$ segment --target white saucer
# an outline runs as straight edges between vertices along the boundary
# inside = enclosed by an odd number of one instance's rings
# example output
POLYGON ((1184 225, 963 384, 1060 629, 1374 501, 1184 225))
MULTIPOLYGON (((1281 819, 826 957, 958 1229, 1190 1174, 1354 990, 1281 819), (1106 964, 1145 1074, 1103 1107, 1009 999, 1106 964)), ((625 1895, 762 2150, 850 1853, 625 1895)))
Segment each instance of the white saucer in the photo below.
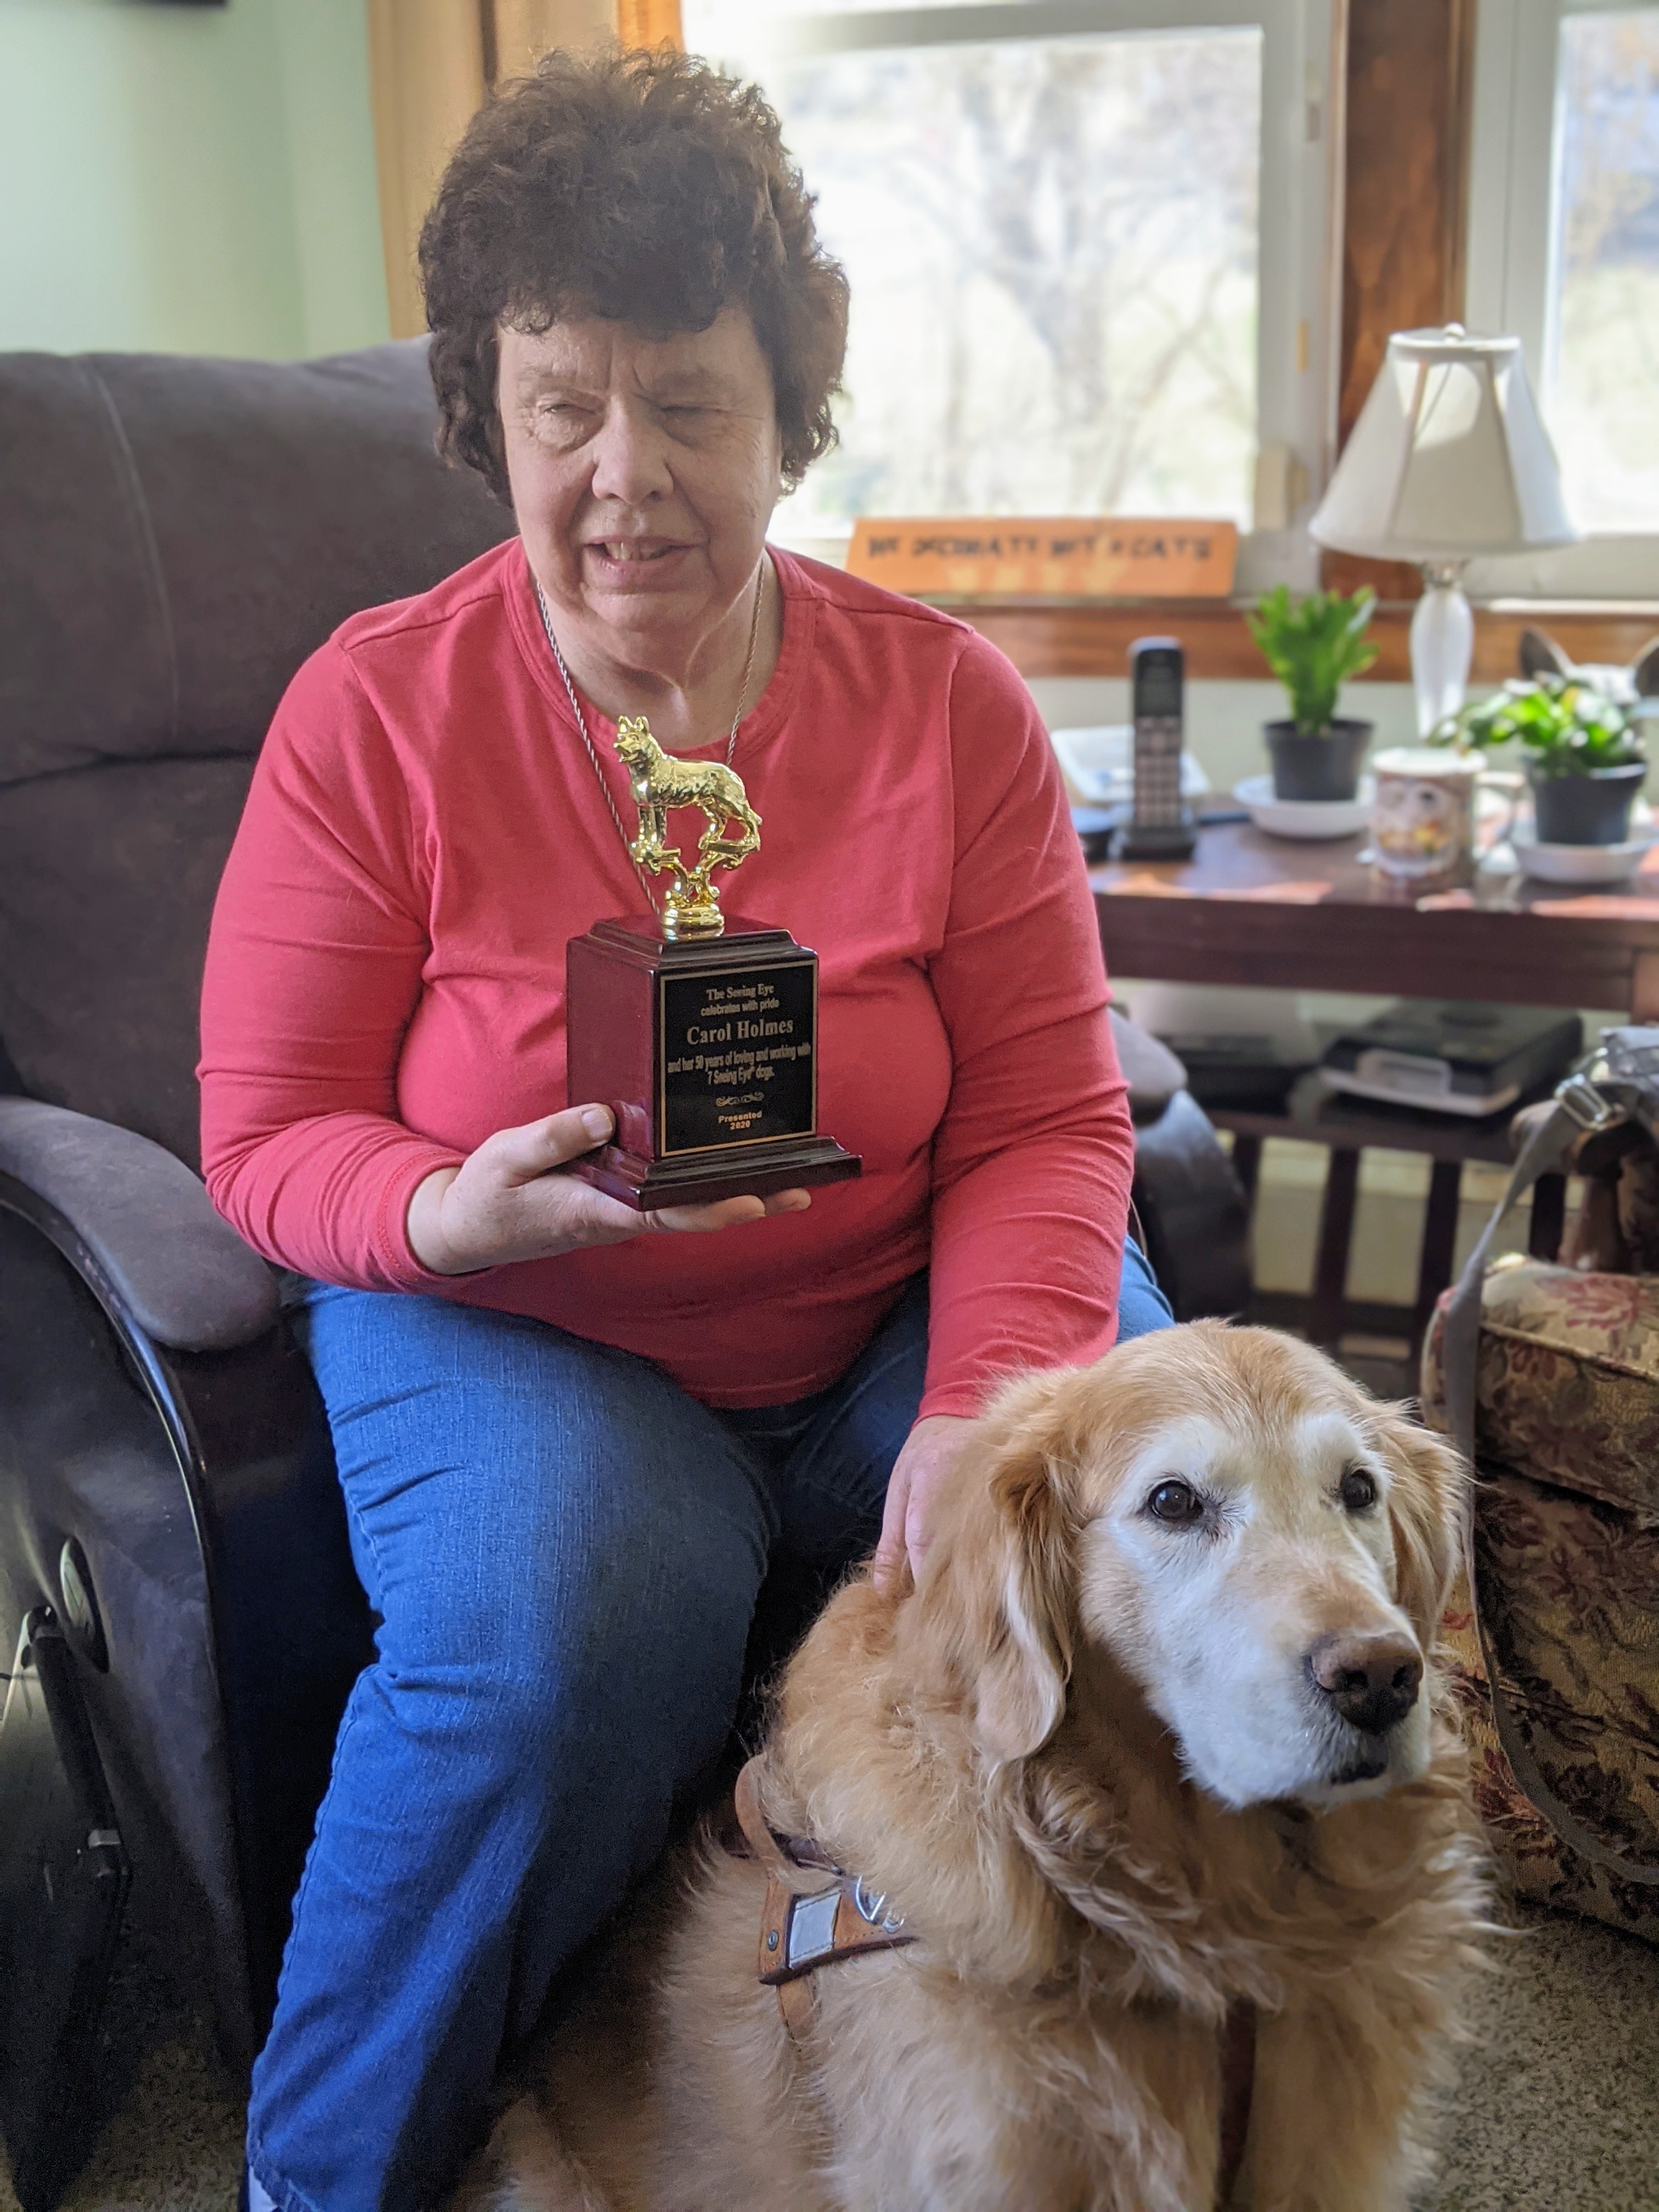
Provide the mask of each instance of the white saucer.
POLYGON ((1537 880, 1561 884, 1595 885, 1621 882, 1630 877, 1656 840, 1652 832, 1614 846, 1539 843, 1531 837, 1528 826, 1520 824, 1509 840, 1522 872, 1537 880))
POLYGON ((1373 777, 1362 777, 1353 800, 1293 801, 1276 799, 1271 773, 1244 779, 1234 787, 1232 796, 1249 811, 1256 827, 1273 836, 1300 841, 1319 841, 1348 836, 1364 830, 1369 825, 1375 787, 1373 777))

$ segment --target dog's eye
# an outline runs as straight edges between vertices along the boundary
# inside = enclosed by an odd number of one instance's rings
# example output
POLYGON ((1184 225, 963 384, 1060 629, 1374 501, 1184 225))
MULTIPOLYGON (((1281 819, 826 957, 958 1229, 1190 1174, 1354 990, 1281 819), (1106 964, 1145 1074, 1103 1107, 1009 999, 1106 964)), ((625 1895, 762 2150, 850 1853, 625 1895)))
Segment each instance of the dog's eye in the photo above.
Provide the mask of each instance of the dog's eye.
POLYGON ((1204 1518, 1204 1505, 1190 1485, 1178 1480, 1166 1480, 1157 1486, 1147 1499, 1147 1508, 1155 1517, 1170 1524, 1188 1525, 1204 1518))
POLYGON ((1375 1478, 1365 1469, 1358 1466, 1347 1468, 1341 1479, 1339 1493, 1344 1507, 1351 1512, 1365 1511, 1376 1503, 1377 1492, 1375 1478))

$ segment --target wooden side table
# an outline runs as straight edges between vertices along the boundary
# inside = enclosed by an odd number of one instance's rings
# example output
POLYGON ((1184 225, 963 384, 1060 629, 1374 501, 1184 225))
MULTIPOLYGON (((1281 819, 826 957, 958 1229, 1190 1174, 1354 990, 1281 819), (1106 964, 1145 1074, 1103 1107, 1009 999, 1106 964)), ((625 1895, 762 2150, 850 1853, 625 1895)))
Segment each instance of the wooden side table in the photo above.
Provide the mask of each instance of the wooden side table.
MULTIPOLYGON (((1482 872, 1473 889, 1424 893, 1387 878, 1362 858, 1364 838, 1293 843, 1241 823, 1206 828, 1188 861, 1103 864, 1090 870, 1108 970, 1116 977, 1621 1010, 1638 1020, 1659 1020, 1659 846, 1651 850, 1626 885, 1583 891, 1482 872)), ((1235 1132, 1237 1170, 1251 1194, 1263 1139, 1273 1134, 1311 1139, 1331 1150, 1311 1297, 1256 1293, 1253 1317, 1301 1328, 1328 1346, 1346 1328, 1409 1337, 1414 1347, 1453 1264, 1462 1163, 1471 1159, 1507 1164, 1510 1109, 1485 1121, 1466 1121, 1335 1097, 1310 1086, 1296 1092, 1282 1115, 1206 1108, 1213 1123, 1235 1132), (1366 1145, 1425 1154, 1433 1164, 1416 1297, 1410 1309, 1348 1299, 1345 1290, 1361 1152, 1366 1145)), ((1559 1230, 1563 1197, 1559 1182, 1534 1194, 1534 1248, 1546 1251, 1551 1219, 1559 1230)))
POLYGON ((1109 971, 1121 977, 1626 1010, 1638 1020, 1659 1019, 1659 846, 1651 850, 1626 886, 1582 892, 1508 877, 1481 877, 1474 890, 1422 894, 1385 878, 1361 859, 1362 837, 1302 843, 1273 838, 1247 823, 1204 829, 1194 855, 1187 862, 1104 864, 1090 871, 1109 971))

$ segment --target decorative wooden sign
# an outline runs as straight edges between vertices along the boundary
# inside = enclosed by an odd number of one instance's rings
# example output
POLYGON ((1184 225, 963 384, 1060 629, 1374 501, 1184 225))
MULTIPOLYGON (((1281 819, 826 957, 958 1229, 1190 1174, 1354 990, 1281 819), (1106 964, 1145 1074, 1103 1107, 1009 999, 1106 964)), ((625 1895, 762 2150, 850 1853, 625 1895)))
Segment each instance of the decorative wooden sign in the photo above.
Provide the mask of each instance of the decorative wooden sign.
POLYGON ((1133 520, 860 518, 855 525, 847 562, 850 573, 910 596, 949 596, 1132 599, 1166 597, 1224 599, 1233 590, 1238 530, 1232 522, 1172 519, 1133 520))

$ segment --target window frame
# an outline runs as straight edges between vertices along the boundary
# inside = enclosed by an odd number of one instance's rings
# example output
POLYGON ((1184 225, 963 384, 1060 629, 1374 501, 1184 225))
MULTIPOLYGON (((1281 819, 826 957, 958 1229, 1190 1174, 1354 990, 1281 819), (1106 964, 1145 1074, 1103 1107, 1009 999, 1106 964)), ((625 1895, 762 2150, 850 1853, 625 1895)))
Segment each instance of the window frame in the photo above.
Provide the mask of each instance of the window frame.
MULTIPOLYGON (((1522 338, 1528 374, 1547 424, 1551 399, 1550 315, 1561 246, 1556 216, 1562 155, 1559 67, 1561 25, 1571 15, 1632 11, 1652 0, 1480 0, 1474 47, 1466 246, 1466 322, 1474 331, 1513 334, 1522 338), (1536 158, 1540 144, 1550 149, 1547 161, 1536 158)), ((1564 549, 1470 563, 1466 585, 1472 597, 1606 600, 1659 598, 1659 529, 1649 533, 1596 533, 1564 549)))
MULTIPOLYGON (((711 0, 710 15, 732 18, 710 57, 763 79, 764 59, 878 49, 1257 25, 1263 30, 1258 279, 1256 514, 1288 492, 1283 524, 1241 532, 1237 592, 1251 595, 1278 580, 1306 588, 1318 581, 1318 556, 1304 526, 1334 460, 1340 319, 1335 312, 1341 244, 1341 56, 1328 0, 969 0, 969 4, 794 13, 775 9, 764 21, 736 23, 738 10, 711 0)), ((833 555, 837 540, 824 538, 805 549, 833 555)))

